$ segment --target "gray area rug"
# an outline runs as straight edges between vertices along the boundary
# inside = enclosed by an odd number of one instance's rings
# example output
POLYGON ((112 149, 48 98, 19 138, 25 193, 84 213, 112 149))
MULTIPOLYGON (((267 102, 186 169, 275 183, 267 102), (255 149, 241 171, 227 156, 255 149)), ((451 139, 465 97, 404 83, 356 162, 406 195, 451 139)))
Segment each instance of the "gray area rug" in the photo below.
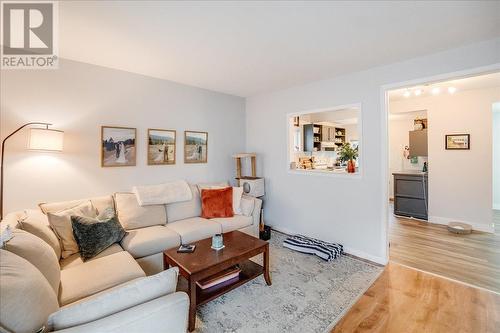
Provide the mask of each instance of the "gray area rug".
POLYGON ((282 243, 286 236, 273 231, 270 248, 272 286, 267 286, 262 276, 198 308, 196 327, 195 333, 224 332, 326 332, 334 326, 341 317, 361 296, 382 272, 383 268, 345 255, 332 262, 326 262, 314 256, 295 252, 283 247, 282 243))

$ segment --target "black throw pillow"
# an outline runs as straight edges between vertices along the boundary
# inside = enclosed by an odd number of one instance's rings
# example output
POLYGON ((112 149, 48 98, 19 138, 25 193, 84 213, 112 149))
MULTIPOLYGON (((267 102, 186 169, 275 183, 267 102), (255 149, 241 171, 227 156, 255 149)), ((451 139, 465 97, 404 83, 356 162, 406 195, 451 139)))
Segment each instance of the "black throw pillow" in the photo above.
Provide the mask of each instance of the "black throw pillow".
POLYGON ((115 243, 120 242, 127 233, 122 227, 115 216, 102 220, 81 216, 71 216, 73 230, 73 234, 80 250, 80 255, 84 262, 92 258, 107 248, 115 243))

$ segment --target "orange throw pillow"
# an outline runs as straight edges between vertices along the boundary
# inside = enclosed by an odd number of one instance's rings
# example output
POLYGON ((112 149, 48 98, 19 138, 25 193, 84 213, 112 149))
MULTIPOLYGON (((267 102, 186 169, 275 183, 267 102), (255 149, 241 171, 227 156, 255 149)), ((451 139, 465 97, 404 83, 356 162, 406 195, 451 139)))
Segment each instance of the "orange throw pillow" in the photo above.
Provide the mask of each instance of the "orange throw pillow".
POLYGON ((201 192, 202 209, 202 213, 201 217, 211 219, 209 218, 226 217, 234 217, 233 206, 233 191, 232 187, 228 187, 221 189, 202 189, 201 192))

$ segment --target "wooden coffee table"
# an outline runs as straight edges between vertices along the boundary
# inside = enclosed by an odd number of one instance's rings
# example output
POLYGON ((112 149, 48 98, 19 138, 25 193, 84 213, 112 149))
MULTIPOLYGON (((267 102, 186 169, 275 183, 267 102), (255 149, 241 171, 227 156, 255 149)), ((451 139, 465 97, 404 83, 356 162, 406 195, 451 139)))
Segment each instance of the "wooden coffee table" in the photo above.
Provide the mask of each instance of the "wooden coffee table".
POLYGON ((189 331, 195 330, 196 306, 206 303, 263 274, 267 285, 271 285, 271 281, 269 269, 269 243, 239 231, 233 231, 223 235, 225 248, 218 251, 211 249, 211 238, 205 239, 195 242, 196 248, 193 253, 177 253, 177 248, 164 251, 164 261, 165 269, 171 266, 177 266, 182 277, 179 279, 178 290, 187 292, 190 298, 189 317, 189 331), (203 290, 195 282, 221 272, 237 264, 241 267, 240 277, 203 290), (261 253, 263 254, 263 266, 255 263, 249 259, 261 253))

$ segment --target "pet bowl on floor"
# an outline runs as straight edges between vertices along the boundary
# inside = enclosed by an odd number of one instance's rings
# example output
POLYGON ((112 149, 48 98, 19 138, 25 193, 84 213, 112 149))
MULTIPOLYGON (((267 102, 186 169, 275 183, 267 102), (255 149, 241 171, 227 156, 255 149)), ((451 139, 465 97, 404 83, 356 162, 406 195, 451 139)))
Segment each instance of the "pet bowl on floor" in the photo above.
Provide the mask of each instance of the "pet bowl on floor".
POLYGON ((472 229, 471 225, 465 223, 457 222, 450 222, 447 227, 448 231, 458 234, 470 234, 472 230, 472 229))

